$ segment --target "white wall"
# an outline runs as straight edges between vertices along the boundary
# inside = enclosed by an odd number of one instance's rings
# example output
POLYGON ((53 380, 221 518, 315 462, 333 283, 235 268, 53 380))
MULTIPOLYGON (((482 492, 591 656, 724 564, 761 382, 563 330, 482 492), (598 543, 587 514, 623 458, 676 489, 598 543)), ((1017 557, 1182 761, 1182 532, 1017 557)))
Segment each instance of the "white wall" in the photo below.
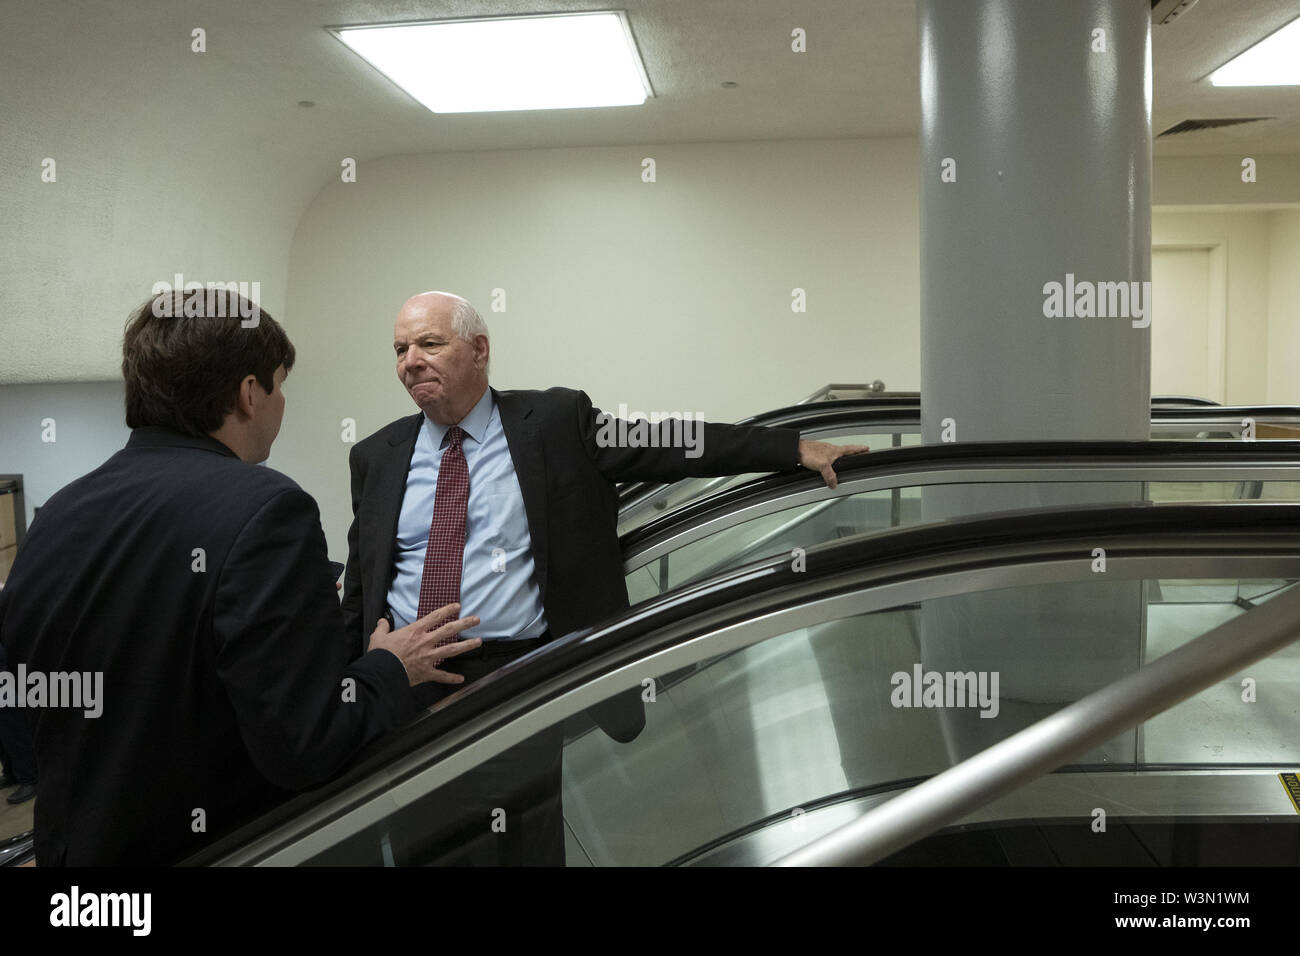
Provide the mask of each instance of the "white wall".
POLYGON ((1283 404, 1300 404, 1300 209, 1269 212, 1269 237, 1270 241, 1268 319, 1268 402, 1283 404))
POLYGON ((0 155, 9 169, 0 198, 0 332, 0 384, 120 380, 122 334, 129 312, 147 299, 154 284, 181 274, 188 280, 258 282, 261 304, 274 316, 281 314, 293 224, 303 205, 303 185, 290 169, 265 164, 254 173, 219 148, 206 146, 221 130, 206 130, 184 162, 157 147, 157 139, 144 136, 107 151, 99 143, 118 141, 109 135, 95 136, 106 119, 97 115, 93 122, 53 128, 22 126, 17 133, 30 141, 9 142, 7 129, 0 155), (55 182, 42 182, 41 160, 54 159, 55 182))
POLYGON ((1226 252, 1227 293, 1225 372, 1225 395, 1227 404, 1261 404, 1267 401, 1266 367, 1269 333, 1268 311, 1270 271, 1269 211, 1182 211, 1164 207, 1152 213, 1152 246, 1170 243, 1222 243, 1226 252))
POLYGON ((1155 159, 1153 166, 1152 201, 1155 206, 1170 204, 1253 204, 1300 202, 1300 154, 1262 154, 1243 145, 1242 153, 1234 155, 1202 156, 1167 156, 1155 159), (1247 158, 1255 160, 1254 181, 1244 183, 1242 176, 1246 171, 1241 164, 1247 158))
MULTIPOLYGON (((286 383, 289 410, 271 461, 318 497, 334 557, 343 558, 350 507, 341 419, 355 418, 359 438, 414 408, 394 377, 390 339, 394 314, 406 296, 432 287, 457 291, 477 302, 492 330, 494 384, 503 387, 581 386, 605 407, 699 412, 723 422, 800 398, 826 382, 882 378, 894 389, 916 388, 919 376, 919 269, 915 139, 735 143, 396 156, 361 164, 357 183, 328 182, 293 226, 300 204, 258 205, 258 192, 219 177, 205 194, 133 157, 117 157, 130 183, 88 193, 78 185, 20 228, 5 252, 0 297, 8 381, 36 349, 58 352, 35 367, 34 380, 117 379, 122 322, 151 282, 176 270, 236 279, 283 271, 288 279, 263 281, 263 304, 285 324, 298 349, 298 364, 286 383), (808 313, 792 314, 790 292, 797 286, 807 291, 808 313), (641 160, 656 159, 657 182, 641 182, 641 160), (506 290, 506 312, 490 310, 496 288, 506 290), (146 228, 156 211, 172 217, 154 234, 146 228), (52 275, 73 293, 50 296, 52 275), (69 282, 82 273, 98 293, 69 282)), ((1222 158, 1156 160, 1154 242, 1222 240, 1228 245, 1228 401, 1300 403, 1294 359, 1300 356, 1297 283, 1300 211, 1248 207, 1177 211, 1206 199, 1198 184, 1230 172, 1222 158)), ((30 507, 122 446, 121 387, 116 383, 89 390, 0 385, 0 471, 25 473, 30 507), (61 425, 56 447, 39 443, 39 420, 52 407, 61 425)), ((55 200, 31 191, 15 198, 28 207, 55 200)))
POLYGON ((429 289, 451 290, 474 301, 491 328, 493 385, 506 388, 583 387, 602 408, 696 412, 723 422, 798 400, 827 382, 883 379, 892 388, 915 389, 919 379, 919 274, 915 140, 717 144, 399 156, 362 165, 355 184, 331 183, 298 224, 290 265, 286 327, 298 350, 298 364, 286 383, 288 410, 270 464, 294 476, 319 500, 332 553, 343 555, 350 503, 342 418, 355 418, 359 438, 415 408, 395 377, 391 343, 393 319, 405 297, 429 289), (807 313, 793 314, 791 291, 806 289, 807 313), (657 182, 641 181, 642 158, 656 161, 657 182), (492 312, 493 289, 505 290, 506 312, 492 312))
POLYGON ((130 434, 124 423, 124 389, 121 382, 89 382, 81 383, 14 385, 0 387, 0 473, 23 475, 27 523, 30 528, 35 509, 66 484, 96 468, 124 446, 130 434), (43 423, 52 420, 53 428, 48 430, 43 423))

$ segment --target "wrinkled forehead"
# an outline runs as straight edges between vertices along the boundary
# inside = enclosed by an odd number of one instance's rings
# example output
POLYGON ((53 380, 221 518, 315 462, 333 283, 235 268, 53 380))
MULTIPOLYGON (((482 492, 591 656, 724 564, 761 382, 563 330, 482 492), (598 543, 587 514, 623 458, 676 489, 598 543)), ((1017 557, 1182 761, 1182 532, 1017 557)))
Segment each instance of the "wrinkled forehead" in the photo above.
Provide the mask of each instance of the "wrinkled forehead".
POLYGON ((399 311, 394 328, 395 340, 402 341, 431 332, 445 336, 450 334, 452 326, 451 316, 453 303, 449 301, 429 300, 423 301, 411 300, 399 311))

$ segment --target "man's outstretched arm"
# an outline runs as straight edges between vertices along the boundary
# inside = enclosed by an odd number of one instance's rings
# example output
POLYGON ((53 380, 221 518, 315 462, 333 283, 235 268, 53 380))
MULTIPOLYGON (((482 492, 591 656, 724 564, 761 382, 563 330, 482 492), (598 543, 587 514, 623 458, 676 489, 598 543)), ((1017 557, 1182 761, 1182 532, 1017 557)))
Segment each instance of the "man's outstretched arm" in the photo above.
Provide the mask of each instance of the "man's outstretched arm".
POLYGON ((667 419, 656 423, 621 420, 592 406, 586 394, 578 391, 576 412, 582 441, 594 463, 609 481, 675 481, 685 478, 753 473, 790 471, 802 466, 820 472, 831 488, 837 485, 833 464, 839 457, 869 451, 868 446, 844 446, 800 439, 798 430, 775 427, 730 425, 697 420, 667 419))

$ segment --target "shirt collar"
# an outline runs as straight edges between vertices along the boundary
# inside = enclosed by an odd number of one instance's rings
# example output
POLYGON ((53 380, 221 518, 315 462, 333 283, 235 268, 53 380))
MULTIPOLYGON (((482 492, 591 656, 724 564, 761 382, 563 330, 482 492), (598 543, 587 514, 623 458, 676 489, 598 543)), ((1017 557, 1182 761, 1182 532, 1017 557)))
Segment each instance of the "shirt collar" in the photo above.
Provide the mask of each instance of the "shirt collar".
MULTIPOLYGON (((487 429, 496 404, 489 386, 475 405, 457 424, 467 435, 480 445, 484 442, 487 429)), ((429 431, 435 450, 442 448, 446 434, 452 426, 439 424, 425 416, 424 425, 429 431)))

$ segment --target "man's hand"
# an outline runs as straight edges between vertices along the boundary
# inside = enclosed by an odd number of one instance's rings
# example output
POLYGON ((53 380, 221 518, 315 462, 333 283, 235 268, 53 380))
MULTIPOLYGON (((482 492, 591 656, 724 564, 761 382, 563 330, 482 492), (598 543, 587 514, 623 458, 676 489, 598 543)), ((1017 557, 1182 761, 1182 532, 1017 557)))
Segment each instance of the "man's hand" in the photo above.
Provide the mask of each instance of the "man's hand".
POLYGON ((412 686, 429 681, 444 683, 464 683, 464 676, 437 669, 438 665, 444 660, 481 646, 481 639, 475 638, 439 645, 440 642, 480 623, 480 619, 475 616, 450 621, 460 610, 460 604, 451 604, 436 610, 403 628, 391 632, 386 619, 380 619, 370 638, 370 647, 388 650, 402 661, 412 686))
POLYGON ((798 445, 800 464, 804 467, 821 473, 828 487, 835 489, 838 483, 836 474, 832 466, 839 457, 870 451, 868 446, 842 445, 818 441, 800 440, 798 445))

